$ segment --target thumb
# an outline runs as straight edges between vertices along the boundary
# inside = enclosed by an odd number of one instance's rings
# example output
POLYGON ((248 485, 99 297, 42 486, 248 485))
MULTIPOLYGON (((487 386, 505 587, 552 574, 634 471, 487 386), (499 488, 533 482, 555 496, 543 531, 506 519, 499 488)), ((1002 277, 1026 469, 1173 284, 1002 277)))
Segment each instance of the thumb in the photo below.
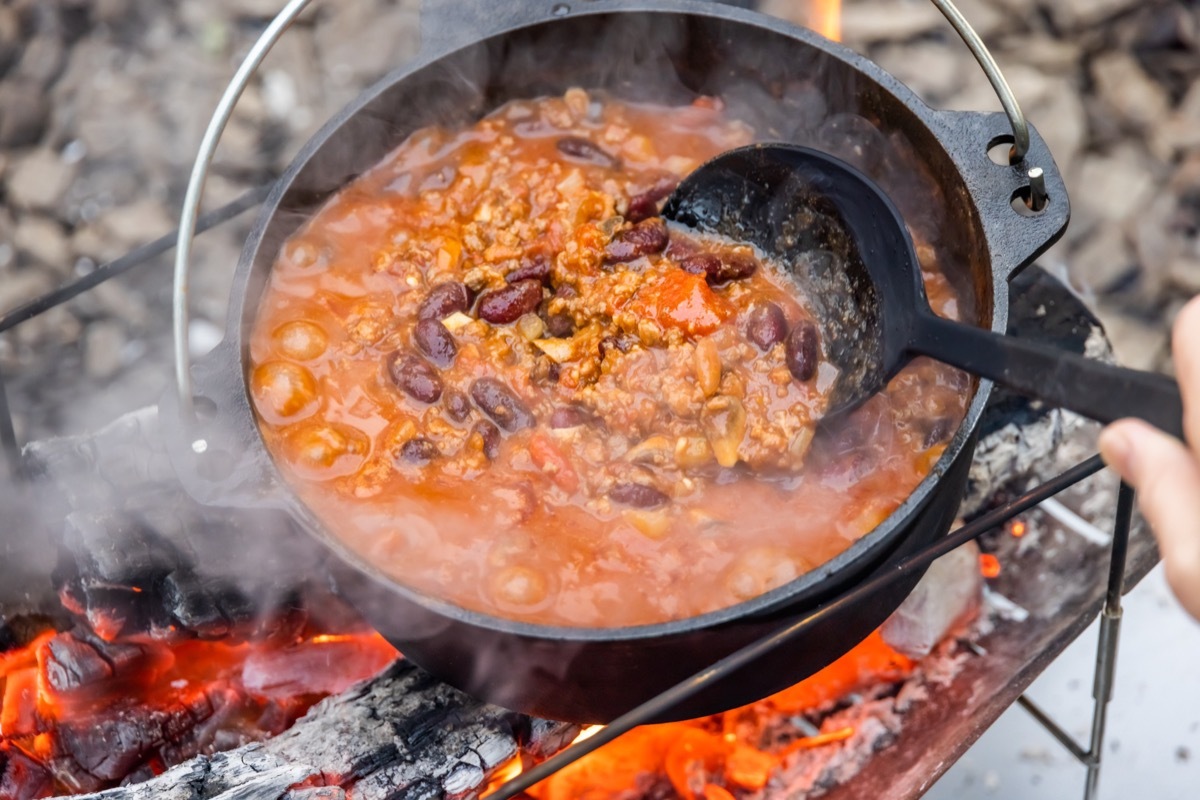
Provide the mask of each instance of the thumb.
POLYGON ((1127 482, 1137 490, 1139 506, 1156 534, 1169 583, 1188 612, 1200 619, 1200 463, 1182 442, 1139 420, 1121 420, 1106 428, 1099 439, 1102 457, 1127 482))

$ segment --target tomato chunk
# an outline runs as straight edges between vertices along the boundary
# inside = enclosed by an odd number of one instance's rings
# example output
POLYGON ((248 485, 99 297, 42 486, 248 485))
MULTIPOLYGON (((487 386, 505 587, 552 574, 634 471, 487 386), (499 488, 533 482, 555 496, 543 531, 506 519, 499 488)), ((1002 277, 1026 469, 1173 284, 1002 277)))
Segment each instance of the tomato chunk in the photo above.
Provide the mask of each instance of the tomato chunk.
POLYGON ((716 294, 708 285, 704 277, 677 270, 667 273, 659 280, 643 288, 632 300, 632 307, 635 312, 653 319, 663 327, 679 329, 691 336, 705 335, 713 332, 733 313, 727 302, 716 294))

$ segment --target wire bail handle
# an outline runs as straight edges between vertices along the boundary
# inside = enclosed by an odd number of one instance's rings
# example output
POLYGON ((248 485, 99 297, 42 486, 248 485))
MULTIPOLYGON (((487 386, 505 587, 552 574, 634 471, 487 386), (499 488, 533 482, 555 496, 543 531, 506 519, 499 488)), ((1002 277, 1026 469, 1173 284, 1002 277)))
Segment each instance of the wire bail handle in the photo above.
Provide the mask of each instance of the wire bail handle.
MULTIPOLYGON (((223 94, 203 137, 191 173, 180 217, 174 266, 173 327, 176 387, 181 418, 185 424, 192 425, 196 419, 191 377, 188 329, 190 321, 189 296, 189 266, 203 192, 219 141, 244 90, 271 49, 312 0, 290 0, 267 27, 250 50, 223 94)), ((951 0, 931 0, 963 40, 985 73, 999 99, 1012 128, 1014 138, 1009 161, 1014 165, 1022 164, 1029 150, 1030 138, 1028 123, 1009 84, 982 39, 951 0)), ((1045 206, 1046 195, 1042 169, 1035 166, 1027 170, 1030 186, 1029 206, 1036 212, 1045 206)), ((192 442, 192 450, 199 455, 207 450, 208 442, 201 438, 192 442)))

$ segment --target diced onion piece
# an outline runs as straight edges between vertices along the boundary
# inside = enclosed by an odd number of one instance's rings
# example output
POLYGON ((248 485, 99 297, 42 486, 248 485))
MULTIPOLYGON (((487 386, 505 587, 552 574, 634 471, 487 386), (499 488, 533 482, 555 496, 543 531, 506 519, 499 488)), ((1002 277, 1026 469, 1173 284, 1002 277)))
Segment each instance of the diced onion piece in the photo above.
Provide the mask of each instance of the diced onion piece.
POLYGON ((460 311, 453 313, 442 320, 442 323, 452 334, 474 321, 471 317, 460 311))
POLYGON ((536 314, 532 313, 528 313, 521 316, 516 323, 516 327, 520 335, 527 340, 532 342, 540 339, 545 331, 545 322, 536 314))
POLYGON ((565 339, 561 338, 536 339, 533 344, 554 361, 563 364, 577 359, 579 343, 576 338, 565 339))

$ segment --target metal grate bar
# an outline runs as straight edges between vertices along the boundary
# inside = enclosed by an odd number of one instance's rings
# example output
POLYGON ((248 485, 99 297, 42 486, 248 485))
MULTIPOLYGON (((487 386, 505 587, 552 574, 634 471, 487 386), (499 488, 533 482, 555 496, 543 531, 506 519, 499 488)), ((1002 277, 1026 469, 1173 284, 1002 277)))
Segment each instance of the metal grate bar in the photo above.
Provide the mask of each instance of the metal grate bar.
MULTIPOLYGON (((169 251, 175 246, 178 232, 173 231, 116 259, 101 266, 84 276, 12 310, 0 317, 0 334, 74 298, 102 283, 169 251)), ((272 183, 250 191, 228 204, 201 217, 197 225, 197 232, 206 231, 234 218, 263 202, 273 187, 272 183)))
POLYGON ((826 615, 861 600, 904 576, 926 567, 936 559, 1096 473, 1105 467, 1099 456, 1094 456, 1024 494, 1016 500, 979 517, 891 569, 864 582, 802 619, 735 652, 623 715, 591 737, 576 743, 541 764, 505 783, 482 800, 510 800, 568 765, 589 754, 634 728, 652 721, 712 683, 752 663, 778 647, 799 637, 826 615))

